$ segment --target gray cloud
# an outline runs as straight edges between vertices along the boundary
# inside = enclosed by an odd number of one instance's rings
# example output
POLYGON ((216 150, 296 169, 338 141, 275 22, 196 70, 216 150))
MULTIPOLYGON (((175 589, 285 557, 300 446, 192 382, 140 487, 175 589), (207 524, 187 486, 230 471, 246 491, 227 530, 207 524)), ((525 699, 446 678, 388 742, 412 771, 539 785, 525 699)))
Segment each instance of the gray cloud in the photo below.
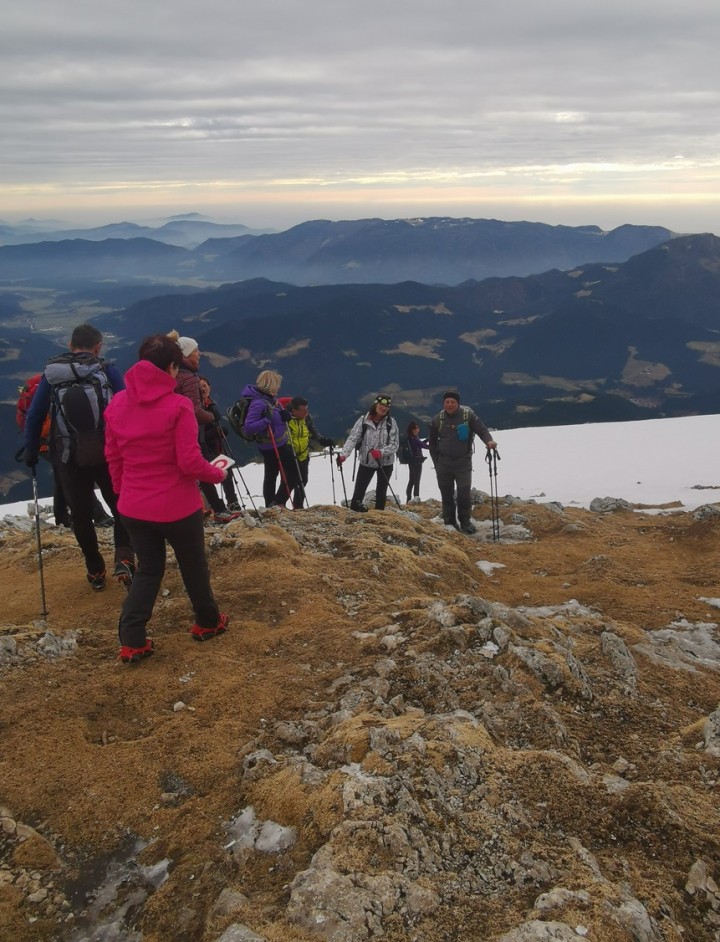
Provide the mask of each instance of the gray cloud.
POLYGON ((6 9, 0 39, 0 123, 0 198, 11 207, 44 192, 56 200, 90 195, 111 200, 112 192, 156 193, 167 187, 211 188, 218 194, 224 185, 280 198, 314 187, 402 192, 414 187, 474 188, 480 197, 542 198, 552 187, 560 200, 637 192, 696 194, 718 188, 720 103, 714 55, 720 36, 720 10, 705 0, 688 0, 672 7, 643 0, 598 4, 521 0, 480 4, 471 0, 368 0, 357 9, 334 0, 268 0, 252 6, 226 0, 126 3, 43 0, 6 9))

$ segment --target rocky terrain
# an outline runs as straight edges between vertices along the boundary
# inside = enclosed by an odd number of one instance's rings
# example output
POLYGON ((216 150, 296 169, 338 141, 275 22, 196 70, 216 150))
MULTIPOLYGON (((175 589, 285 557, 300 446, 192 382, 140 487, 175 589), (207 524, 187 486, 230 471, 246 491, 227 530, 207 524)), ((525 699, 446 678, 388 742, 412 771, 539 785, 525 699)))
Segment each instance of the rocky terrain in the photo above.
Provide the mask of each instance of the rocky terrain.
POLYGON ((116 624, 124 590, 114 585, 92 594, 71 534, 43 523, 44 571, 49 616, 42 622, 36 544, 29 520, 0 523, 0 565, 4 602, 0 632, 0 938, 20 942, 183 942, 431 942, 589 940, 600 942, 716 942, 720 937, 720 654, 718 568, 720 513, 713 504, 691 512, 660 512, 600 501, 592 511, 507 499, 501 502, 502 539, 491 542, 489 504, 477 493, 475 538, 442 527, 434 501, 359 516, 332 505, 291 513, 274 509, 206 532, 217 599, 232 618, 228 634, 202 645, 189 641, 190 611, 172 561, 151 624, 157 654, 134 667, 117 661, 116 624))

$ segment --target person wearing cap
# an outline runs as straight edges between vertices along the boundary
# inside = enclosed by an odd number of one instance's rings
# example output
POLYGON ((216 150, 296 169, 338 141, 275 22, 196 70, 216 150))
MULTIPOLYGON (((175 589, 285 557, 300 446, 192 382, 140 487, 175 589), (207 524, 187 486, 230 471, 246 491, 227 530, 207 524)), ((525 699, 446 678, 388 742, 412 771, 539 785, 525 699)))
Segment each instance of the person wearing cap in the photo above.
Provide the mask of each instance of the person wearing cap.
POLYGON ((370 410, 354 424, 337 458, 338 466, 342 465, 354 448, 358 450, 358 465, 354 491, 349 508, 360 513, 367 510, 363 503, 363 499, 372 478, 377 472, 377 479, 375 497, 375 509, 382 511, 385 507, 387 493, 395 455, 399 446, 399 433, 397 424, 390 414, 392 399, 388 396, 380 394, 376 397, 370 410))
MULTIPOLYGON (((182 364, 177 374, 176 383, 176 392, 187 397, 191 401, 198 426, 198 439, 202 447, 205 437, 205 430, 216 422, 212 412, 203 406, 198 372, 200 359, 199 345, 195 339, 179 335, 177 331, 172 331, 167 335, 176 341, 183 355, 182 364)), ((213 485, 206 482, 199 482, 200 489, 213 514, 214 520, 219 523, 227 523, 239 516, 239 512, 230 512, 213 485)))
POLYGON ((473 436, 477 435, 489 449, 497 447, 490 432, 478 416, 468 407, 460 405, 460 395, 455 391, 446 391, 443 396, 443 409, 432 420, 429 433, 429 451, 435 467, 442 503, 442 512, 444 523, 471 535, 476 529, 471 519, 471 491, 473 436))

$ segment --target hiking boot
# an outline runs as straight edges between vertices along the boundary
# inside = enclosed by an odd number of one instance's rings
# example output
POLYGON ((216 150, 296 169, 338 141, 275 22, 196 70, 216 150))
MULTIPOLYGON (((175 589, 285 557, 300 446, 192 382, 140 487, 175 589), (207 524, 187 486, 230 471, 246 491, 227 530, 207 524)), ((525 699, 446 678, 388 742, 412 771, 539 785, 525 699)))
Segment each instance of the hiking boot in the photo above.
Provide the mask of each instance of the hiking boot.
POLYGON ((362 513, 367 512, 368 508, 361 502, 353 500, 351 500, 350 505, 350 509, 356 512, 362 513))
POLYGON ((113 577, 122 585, 129 589, 134 577, 135 571, 135 567, 134 563, 128 560, 123 560, 116 563, 113 573, 113 577))
POLYGON ((236 501, 232 501, 227 504, 229 512, 240 512, 242 509, 241 505, 236 501))
POLYGON ((452 527, 457 530, 460 529, 456 519, 450 519, 446 517, 443 517, 443 521, 444 525, 452 527))
POLYGON ((98 591, 104 589, 106 582, 106 570, 101 571, 103 572, 97 574, 87 573, 87 579, 93 589, 98 591))
POLYGON ((192 638, 197 641, 202 642, 225 632, 229 621, 229 616, 224 613, 220 613, 216 626, 212 628, 204 628, 194 624, 190 630, 192 638))
POLYGON ((477 533, 476 527, 472 521, 467 521, 460 524, 460 531, 465 534, 470 535, 477 533))
POLYGON ((143 647, 135 648, 127 646, 122 646, 119 653, 119 658, 125 663, 136 663, 145 658, 151 656, 154 652, 154 642, 148 639, 143 647))
POLYGON ((225 525, 242 516, 241 512, 232 512, 228 510, 218 511, 213 513, 213 522, 225 525))
POLYGON ((94 520, 94 524, 96 527, 107 528, 114 526, 114 518, 110 515, 104 512, 102 514, 98 514, 94 520))

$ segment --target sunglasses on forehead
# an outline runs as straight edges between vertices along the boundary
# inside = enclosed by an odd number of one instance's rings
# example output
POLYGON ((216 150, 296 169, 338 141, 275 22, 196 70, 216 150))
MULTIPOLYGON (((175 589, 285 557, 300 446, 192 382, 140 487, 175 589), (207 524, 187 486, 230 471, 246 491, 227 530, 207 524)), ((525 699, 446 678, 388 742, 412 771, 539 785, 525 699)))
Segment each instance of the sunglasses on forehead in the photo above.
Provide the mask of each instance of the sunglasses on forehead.
POLYGON ((380 396, 375 399, 377 404, 381 404, 390 407, 392 401, 390 397, 384 396, 380 396))

